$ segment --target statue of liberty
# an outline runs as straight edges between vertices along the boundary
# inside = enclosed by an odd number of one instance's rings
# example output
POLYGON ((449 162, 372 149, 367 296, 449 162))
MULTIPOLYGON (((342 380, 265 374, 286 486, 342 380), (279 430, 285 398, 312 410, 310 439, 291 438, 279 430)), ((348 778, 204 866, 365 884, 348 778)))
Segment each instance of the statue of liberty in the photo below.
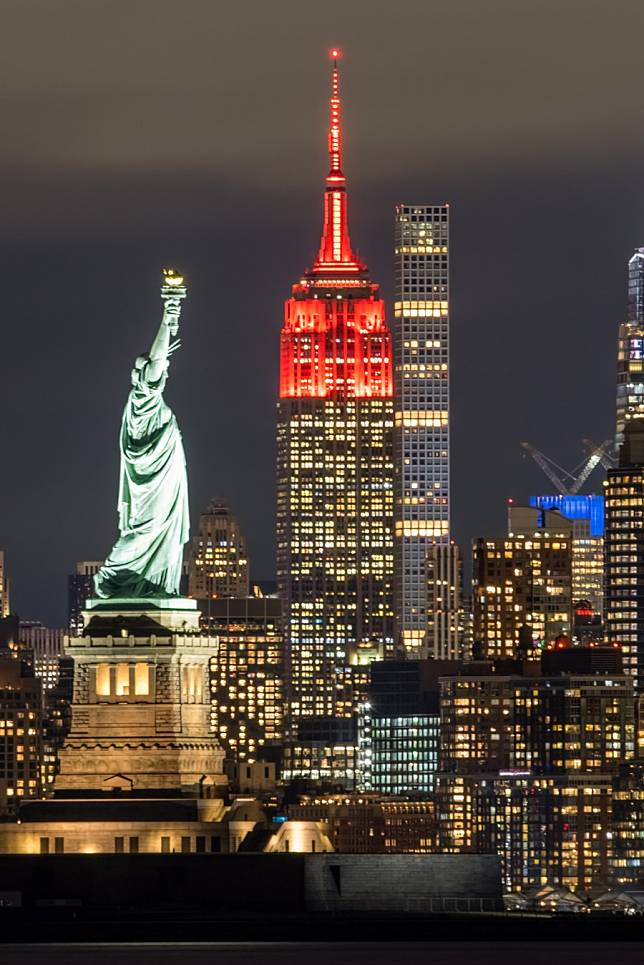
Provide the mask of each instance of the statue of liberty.
POLYGON ((104 599, 178 597, 184 546, 189 537, 189 517, 186 464, 181 435, 175 416, 164 400, 163 393, 168 375, 169 358, 180 345, 177 336, 182 300, 186 295, 183 278, 170 269, 164 271, 164 284, 161 292, 164 303, 164 311, 159 329, 148 354, 137 357, 132 372, 132 387, 123 414, 120 437, 120 476, 118 506, 120 536, 102 567, 94 578, 97 597, 104 599))

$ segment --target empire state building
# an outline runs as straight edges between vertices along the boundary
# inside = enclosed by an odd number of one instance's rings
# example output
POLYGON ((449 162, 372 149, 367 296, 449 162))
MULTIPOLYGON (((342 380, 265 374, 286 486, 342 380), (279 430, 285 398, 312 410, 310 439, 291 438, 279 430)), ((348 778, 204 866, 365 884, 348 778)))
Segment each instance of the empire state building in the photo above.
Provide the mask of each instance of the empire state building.
POLYGON ((371 659, 391 654, 393 647, 393 398, 391 335, 385 321, 384 304, 365 264, 352 249, 348 228, 346 179, 343 173, 338 51, 330 51, 333 62, 330 105, 329 172, 326 178, 322 237, 315 262, 292 287, 292 295, 285 303, 280 362, 280 396, 278 406, 278 500, 277 504, 278 590, 285 606, 287 697, 292 751, 284 776, 345 779, 351 784, 353 765, 349 758, 338 759, 335 747, 350 745, 365 664, 371 659))

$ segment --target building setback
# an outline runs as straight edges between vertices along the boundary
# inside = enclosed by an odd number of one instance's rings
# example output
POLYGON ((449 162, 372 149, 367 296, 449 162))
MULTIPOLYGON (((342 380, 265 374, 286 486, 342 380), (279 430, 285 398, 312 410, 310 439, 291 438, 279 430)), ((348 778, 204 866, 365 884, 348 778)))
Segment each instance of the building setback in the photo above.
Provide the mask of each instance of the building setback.
MULTIPOLYGON (((339 78, 334 58, 329 139, 330 170, 325 182, 323 238, 313 266, 297 281, 286 304, 281 340, 277 443, 277 555, 278 589, 285 615, 287 696, 290 716, 289 738, 297 743, 300 726, 305 721, 309 744, 315 735, 315 720, 322 721, 324 734, 329 734, 329 721, 352 714, 342 685, 342 708, 338 707, 338 678, 346 679, 346 672, 361 644, 372 643, 391 653, 393 646, 393 390, 390 333, 385 322, 384 303, 364 264, 352 248, 348 231, 346 181, 342 168, 339 78)), ((292 772, 318 773, 309 755, 292 772)))
POLYGON ((395 208, 395 302, 393 335, 394 355, 394 377, 396 386, 394 444, 395 460, 395 584, 396 643, 412 656, 427 656, 427 558, 432 544, 437 541, 447 543, 450 533, 449 360, 449 205, 401 205, 395 208))

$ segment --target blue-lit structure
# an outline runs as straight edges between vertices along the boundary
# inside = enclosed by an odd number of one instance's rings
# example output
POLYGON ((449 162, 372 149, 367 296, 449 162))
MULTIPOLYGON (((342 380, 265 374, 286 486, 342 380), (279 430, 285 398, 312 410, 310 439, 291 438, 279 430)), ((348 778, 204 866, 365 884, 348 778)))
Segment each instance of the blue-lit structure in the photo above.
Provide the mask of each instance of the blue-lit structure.
POLYGON ((590 525, 590 537, 604 537, 604 495, 544 495, 530 497, 530 506, 546 510, 557 510, 566 518, 570 520, 588 520, 590 525))

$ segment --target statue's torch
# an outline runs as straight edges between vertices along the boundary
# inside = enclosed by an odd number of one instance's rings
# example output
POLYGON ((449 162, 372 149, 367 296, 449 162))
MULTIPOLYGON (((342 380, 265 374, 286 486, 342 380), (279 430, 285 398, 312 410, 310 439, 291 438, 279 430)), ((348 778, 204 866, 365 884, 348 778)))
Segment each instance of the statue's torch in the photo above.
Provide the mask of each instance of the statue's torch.
POLYGON ((179 317, 181 313, 181 301, 186 298, 187 290, 184 277, 173 269, 167 268, 163 270, 163 284, 161 288, 161 297, 164 304, 165 314, 175 317, 174 330, 172 334, 176 334, 178 327, 179 317))

